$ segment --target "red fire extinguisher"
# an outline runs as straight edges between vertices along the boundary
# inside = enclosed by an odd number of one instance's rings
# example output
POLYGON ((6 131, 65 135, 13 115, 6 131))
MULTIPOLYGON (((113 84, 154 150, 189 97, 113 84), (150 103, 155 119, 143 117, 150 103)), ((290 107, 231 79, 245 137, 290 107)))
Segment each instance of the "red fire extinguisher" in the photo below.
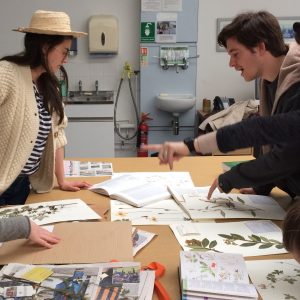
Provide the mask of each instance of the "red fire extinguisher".
POLYGON ((140 148, 142 147, 140 146, 148 144, 148 135, 149 127, 147 123, 148 120, 152 120, 153 119, 148 116, 151 114, 147 113, 142 113, 141 118, 141 120, 139 124, 137 138, 137 157, 148 157, 148 151, 140 148))

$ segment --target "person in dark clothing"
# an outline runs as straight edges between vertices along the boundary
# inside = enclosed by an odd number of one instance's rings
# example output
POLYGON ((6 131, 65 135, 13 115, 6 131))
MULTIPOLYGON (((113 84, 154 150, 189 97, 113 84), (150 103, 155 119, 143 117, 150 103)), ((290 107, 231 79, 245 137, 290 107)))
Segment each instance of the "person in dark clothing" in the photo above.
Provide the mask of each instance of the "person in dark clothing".
MULTIPOLYGON (((208 197, 209 198, 217 187, 222 191, 228 193, 233 188, 243 188, 252 187, 245 192, 267 195, 276 185, 293 197, 300 194, 300 160, 299 156, 300 144, 299 134, 300 92, 300 46, 296 43, 292 43, 287 47, 284 42, 277 19, 271 14, 265 11, 241 13, 229 24, 223 28, 218 37, 218 43, 226 48, 230 58, 230 66, 238 70, 247 82, 261 77, 260 117, 255 117, 234 125, 224 127, 215 132, 194 139, 187 139, 183 142, 164 143, 163 145, 152 145, 146 146, 148 150, 158 150, 161 163, 168 163, 172 169, 174 159, 177 160, 193 151, 200 153, 208 153, 213 149, 219 149, 224 152, 244 147, 270 144, 263 148, 263 155, 254 160, 239 165, 218 177, 212 184, 208 197)), ((295 24, 294 29, 296 33, 296 41, 299 36, 300 25, 295 24)))

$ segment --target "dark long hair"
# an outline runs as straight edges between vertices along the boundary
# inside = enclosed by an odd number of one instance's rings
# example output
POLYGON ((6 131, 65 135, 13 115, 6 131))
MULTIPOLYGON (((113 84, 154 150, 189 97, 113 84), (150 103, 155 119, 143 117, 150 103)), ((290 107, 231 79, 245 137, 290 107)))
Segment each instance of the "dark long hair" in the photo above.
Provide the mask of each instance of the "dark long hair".
POLYGON ((235 38, 238 42, 242 44, 250 50, 255 47, 261 42, 264 42, 266 48, 274 57, 278 57, 284 55, 288 52, 288 47, 289 46, 285 45, 283 37, 279 23, 275 16, 270 13, 266 11, 260 11, 256 12, 248 12, 237 15, 230 24, 226 25, 219 34, 217 40, 219 45, 223 47, 227 48, 227 40, 230 38, 235 38))
POLYGON ((283 223, 283 242, 286 249, 287 250, 293 252, 295 251, 299 253, 300 251, 300 202, 296 202, 288 211, 286 215, 285 219, 283 223))
POLYGON ((295 35, 295 39, 298 44, 300 44, 300 22, 296 22, 295 24, 294 22, 293 28, 295 35))
MULTIPOLYGON (((24 66, 28 66, 32 69, 42 66, 47 71, 40 75, 37 81, 39 92, 43 95, 45 108, 48 110, 51 115, 55 111, 59 117, 59 124, 63 121, 64 115, 62 100, 59 90, 59 85, 58 78, 50 70, 47 59, 49 51, 66 39, 72 39, 72 36, 50 35, 26 33, 24 39, 24 51, 18 54, 4 57, 0 60, 5 60, 24 66), (48 49, 46 53, 44 53, 44 49, 48 49)), ((65 68, 61 67, 61 71, 66 74, 65 68)))

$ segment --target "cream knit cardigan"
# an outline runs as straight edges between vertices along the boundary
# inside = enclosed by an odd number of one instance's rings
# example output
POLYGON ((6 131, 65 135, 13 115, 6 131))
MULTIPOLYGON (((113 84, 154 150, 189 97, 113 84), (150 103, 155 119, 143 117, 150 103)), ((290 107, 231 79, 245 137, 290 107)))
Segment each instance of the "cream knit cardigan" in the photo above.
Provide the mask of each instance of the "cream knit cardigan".
MULTIPOLYGON (((5 61, 0 61, 0 194, 4 192, 14 181, 20 173, 27 161, 31 153, 38 134, 39 122, 39 118, 36 100, 33 89, 31 70, 28 66, 21 66, 5 61)), ((54 183, 55 161, 55 150, 65 145, 67 141, 64 133, 64 129, 67 123, 66 116, 64 122, 58 126, 58 118, 56 114, 52 114, 52 128, 49 134, 45 148, 43 153, 38 171, 29 177, 33 189, 38 192, 46 192, 52 189, 54 183)))

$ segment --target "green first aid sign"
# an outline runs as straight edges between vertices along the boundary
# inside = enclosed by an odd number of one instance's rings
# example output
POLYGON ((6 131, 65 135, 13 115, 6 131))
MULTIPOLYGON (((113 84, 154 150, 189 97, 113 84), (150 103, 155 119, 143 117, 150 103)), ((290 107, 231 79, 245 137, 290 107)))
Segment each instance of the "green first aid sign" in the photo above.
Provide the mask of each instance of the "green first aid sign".
POLYGON ((141 22, 141 42, 154 42, 155 40, 155 22, 141 22))

